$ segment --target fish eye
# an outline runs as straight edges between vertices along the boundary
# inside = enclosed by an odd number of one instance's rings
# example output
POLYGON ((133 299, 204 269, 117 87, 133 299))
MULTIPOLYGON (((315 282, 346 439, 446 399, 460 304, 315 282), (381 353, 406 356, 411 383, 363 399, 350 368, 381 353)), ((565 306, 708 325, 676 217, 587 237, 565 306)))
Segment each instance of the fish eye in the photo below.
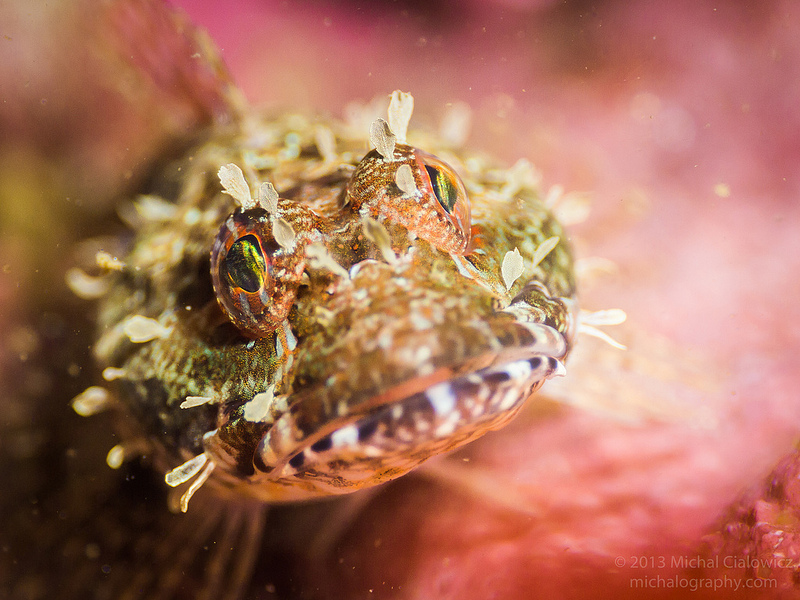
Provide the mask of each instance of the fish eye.
POLYGON ((455 205, 458 199, 458 192, 451 178, 443 171, 429 165, 425 165, 425 169, 429 177, 434 194, 440 205, 446 210, 448 214, 452 214, 455 205))
POLYGON ((303 251, 287 251, 277 243, 273 235, 271 222, 265 210, 257 208, 245 210, 239 209, 230 215, 217 234, 211 252, 211 269, 212 283, 217 300, 223 311, 242 333, 251 338, 263 337, 278 328, 288 314, 294 300, 304 266, 303 251))
POLYGON ((266 263, 257 238, 251 233, 238 239, 232 244, 220 266, 226 273, 230 284, 249 293, 254 293, 260 290, 267 281, 266 263))
POLYGON ((464 184, 453 168, 437 157, 420 150, 416 150, 415 157, 420 169, 423 190, 433 197, 441 210, 440 217, 446 221, 453 237, 459 240, 461 244, 457 251, 449 250, 456 254, 467 254, 469 250, 471 229, 471 215, 469 199, 464 184))
POLYGON ((372 217, 380 217, 403 226, 411 233, 427 241, 443 251, 463 255, 469 253, 471 237, 471 217, 469 200, 463 183, 452 167, 434 155, 404 144, 396 144, 391 161, 374 151, 368 153, 359 164, 348 186, 347 193, 348 201, 356 211, 361 211, 364 206, 372 217))

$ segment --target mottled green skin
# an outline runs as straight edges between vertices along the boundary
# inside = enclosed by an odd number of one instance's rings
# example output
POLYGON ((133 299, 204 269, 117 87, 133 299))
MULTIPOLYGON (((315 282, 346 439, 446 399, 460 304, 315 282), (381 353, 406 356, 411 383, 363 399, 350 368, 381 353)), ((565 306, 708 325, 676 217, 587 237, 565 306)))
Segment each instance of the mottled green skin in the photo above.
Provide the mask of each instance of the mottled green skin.
MULTIPOLYGON (((336 136, 337 160, 323 160, 314 141, 315 125, 299 116, 276 121, 247 120, 201 144, 187 158, 168 166, 155 194, 176 205, 175 214, 161 221, 144 221, 136 230, 131 251, 100 307, 100 337, 95 352, 101 365, 124 369, 125 374, 108 385, 124 407, 123 419, 149 443, 158 468, 165 471, 204 451, 203 434, 219 429, 213 448, 224 456, 211 479, 222 487, 268 500, 294 499, 293 487, 306 485, 293 479, 276 485, 254 475, 253 454, 260 439, 289 402, 305 402, 310 409, 300 412, 300 424, 311 431, 386 393, 421 391, 426 385, 481 368, 515 343, 514 317, 501 311, 513 301, 526 300, 533 320, 554 326, 570 343, 574 333, 575 288, 570 252, 561 228, 539 200, 536 189, 519 189, 509 196, 503 192, 510 175, 479 156, 467 158, 422 136, 409 142, 443 158, 460 173, 471 197, 475 248, 459 270, 454 258, 388 222, 384 223, 399 260, 388 265, 377 247, 362 234, 360 219, 345 203, 344 190, 353 167, 365 152, 365 133, 337 123, 326 123, 336 136), (209 276, 209 250, 220 225, 236 205, 222 190, 216 171, 231 161, 241 166, 253 191, 260 182, 271 181, 282 197, 303 202, 341 228, 328 249, 345 270, 360 261, 361 265, 350 281, 322 269, 307 269, 308 280, 300 289, 288 322, 299 342, 289 365, 276 348, 276 334, 253 342, 237 333, 216 304, 209 276), (131 343, 121 328, 128 315, 147 315, 170 329, 170 335, 144 343, 131 343), (244 404, 273 384, 278 401, 258 423, 243 419, 244 404), (525 261, 525 271, 507 291, 501 275, 502 260, 516 247, 525 261), (536 268, 531 267, 535 250, 547 237, 560 236, 561 242, 536 268), (213 396, 223 401, 187 409, 178 408, 187 396, 213 396), (429 350, 427 357, 414 354, 421 346, 429 350)), ((408 469, 404 467, 376 474, 374 484, 408 469)), ((436 450, 446 451, 465 440, 458 439, 436 450)))

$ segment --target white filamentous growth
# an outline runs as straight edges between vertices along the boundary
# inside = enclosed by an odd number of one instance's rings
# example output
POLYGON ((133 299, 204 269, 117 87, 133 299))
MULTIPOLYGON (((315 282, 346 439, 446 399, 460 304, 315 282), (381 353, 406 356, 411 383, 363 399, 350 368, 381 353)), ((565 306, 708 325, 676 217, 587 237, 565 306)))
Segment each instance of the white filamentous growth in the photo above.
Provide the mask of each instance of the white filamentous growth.
POLYGON ((172 470, 165 475, 165 482, 171 487, 176 487, 192 479, 205 465, 208 461, 208 456, 205 454, 200 454, 172 470))
POLYGON ((540 172, 526 159, 522 158, 517 161, 506 173, 506 183, 501 190, 501 195, 507 198, 511 198, 521 191, 526 189, 531 190, 537 190, 540 184, 542 177, 540 172))
POLYGON ((181 512, 186 513, 188 509, 188 503, 195 493, 208 479, 216 466, 214 462, 210 462, 180 498, 180 508, 181 512))
POLYGON ((232 163, 219 167, 218 176, 225 192, 230 195, 246 210, 256 207, 256 203, 252 197, 251 192, 240 167, 232 163))
POLYGON ((387 160, 392 160, 394 156, 396 137, 385 120, 379 118, 373 122, 370 128, 370 142, 383 157, 387 160))
POLYGON ((125 458, 125 449, 123 445, 119 444, 111 448, 108 453, 106 459, 107 465, 112 469, 116 470, 120 468, 124 462, 125 458))
POLYGON ((328 127, 320 126, 316 126, 314 133, 315 144, 320 155, 325 162, 334 162, 339 158, 336 150, 336 138, 333 132, 328 127))
POLYGON ((410 165, 406 164, 402 164, 397 170, 395 177, 395 182, 399 189, 406 194, 411 195, 416 195, 417 189, 412 170, 410 165))
POLYGON ((171 330, 163 326, 154 319, 138 315, 134 315, 127 318, 123 325, 123 331, 133 343, 144 343, 159 338, 167 337, 171 330))
POLYGON ((516 246, 513 251, 507 252, 501 265, 501 274, 507 290, 509 290, 517 279, 521 276, 524 271, 524 260, 516 246))
POLYGON ((293 333, 290 325, 288 319, 283 321, 282 326, 284 332, 286 336, 287 345, 288 351, 294 351, 297 346, 297 339, 293 333))
POLYGON ((583 192, 572 192, 565 194, 562 186, 553 184, 546 194, 544 202, 546 206, 563 226, 568 226, 578 224, 586 221, 591 211, 591 206, 592 202, 590 194, 583 192))
POLYGON ((397 264, 397 257, 391 245, 391 238, 387 230, 383 224, 365 215, 362 219, 362 226, 365 237, 376 245, 384 259, 390 264, 397 264))
POLYGON ((538 266, 541 261, 557 246, 560 240, 559 236, 552 236, 541 243, 537 248, 534 254, 532 267, 538 266))
POLYGON ((100 277, 94 277, 89 275, 79 268, 73 267, 66 272, 65 279, 68 286, 73 293, 80 298, 86 300, 93 300, 101 297, 109 290, 109 282, 106 278, 100 277))
POLYGON ((192 408, 206 404, 211 403, 215 401, 215 397, 201 396, 187 396, 183 402, 179 405, 181 409, 185 409, 192 408))
POLYGON ((627 318, 626 313, 620 309, 608 309, 593 312, 583 311, 579 314, 578 323, 578 332, 600 339, 615 348, 622 350, 628 349, 625 345, 618 342, 604 332, 596 328, 596 326, 611 325, 617 325, 623 323, 627 318))
POLYGON ((136 455, 144 455, 149 449, 149 445, 147 441, 143 439, 135 439, 124 443, 116 445, 110 449, 107 455, 106 460, 108 466, 113 469, 119 469, 125 461, 136 455))
POLYGON ((142 219, 153 222, 163 222, 171 220, 175 215, 177 211, 177 206, 170 202, 168 202, 157 196, 145 195, 140 195, 134 203, 134 208, 136 212, 142 219))
POLYGON ((339 276, 345 278, 349 278, 349 272, 336 262, 322 243, 316 242, 305 247, 305 254, 308 259, 308 263, 311 268, 320 269, 326 269, 339 276))
POLYGON ((577 279, 581 282, 587 281, 594 278, 615 273, 618 269, 617 264, 611 260, 601 257, 592 256, 577 259, 574 266, 577 279))
POLYGON ((618 325, 623 323, 627 320, 627 316, 624 310, 620 309, 606 309, 595 311, 581 311, 580 316, 580 322, 585 325, 602 326, 618 325))
POLYGON ((260 184, 258 198, 258 204, 270 214, 275 215, 278 209, 278 200, 279 196, 273 184, 269 182, 260 184))
POLYGON ((399 143, 406 143, 408 125, 414 109, 414 100, 412 95, 396 89, 391 95, 390 103, 388 109, 388 124, 391 131, 395 134, 396 138, 399 143))
POLYGON ((71 404, 73 409, 78 415, 86 417, 97 414, 108 408, 110 401, 110 395, 106 389, 98 386, 91 386, 73 399, 71 404))
POLYGON ((578 323, 578 332, 587 335, 600 339, 615 348, 622 350, 627 350, 626 346, 615 340, 610 336, 604 332, 592 326, 578 323))
POLYGON ((107 252, 101 250, 97 252, 95 257, 96 263, 102 270, 111 271, 122 272, 126 267, 125 263, 121 261, 107 252))
POLYGON ((107 381, 111 381, 125 377, 127 375, 127 371, 123 368, 111 367, 106 367, 102 372, 102 377, 107 381))
POLYGON ((284 249, 290 251, 294 248, 296 240, 296 234, 290 223, 281 217, 276 217, 272 223, 272 233, 277 243, 284 249))
POLYGON ((269 414, 272 407, 274 398, 273 393, 274 387, 272 386, 265 391, 254 395, 252 399, 244 405, 244 417, 247 421, 258 422, 264 421, 269 414))
POLYGON ((469 136, 472 117, 472 112, 469 106, 463 102, 457 102, 448 105, 439 129, 440 134, 445 141, 451 145, 457 147, 463 146, 469 136))

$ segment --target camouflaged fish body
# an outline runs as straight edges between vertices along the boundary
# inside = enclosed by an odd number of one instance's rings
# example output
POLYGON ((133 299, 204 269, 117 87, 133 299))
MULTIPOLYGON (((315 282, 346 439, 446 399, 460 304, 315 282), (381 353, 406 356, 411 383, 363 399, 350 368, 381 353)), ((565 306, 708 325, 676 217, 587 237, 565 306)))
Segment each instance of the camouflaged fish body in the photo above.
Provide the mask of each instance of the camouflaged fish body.
POLYGON ((519 183, 513 171, 497 168, 482 157, 462 154, 419 133, 411 146, 400 143, 366 153, 366 133, 335 122, 320 124, 296 116, 272 121, 246 118, 213 136, 163 173, 163 191, 137 200, 136 229, 129 255, 121 258, 100 309, 100 336, 95 351, 112 397, 124 408, 123 426, 131 440, 145 440, 148 452, 173 486, 208 487, 220 494, 241 494, 272 502, 345 493, 394 479, 433 455, 449 451, 507 422, 546 379, 560 373, 575 331, 575 292, 570 252, 563 232, 533 189, 519 183), (219 181, 220 166, 239 165, 254 205, 244 208, 219 181), (275 302, 286 310, 259 330, 259 316, 275 302), (264 200, 264 182, 272 182, 280 198, 264 200), (266 280, 289 283, 269 287, 266 280))

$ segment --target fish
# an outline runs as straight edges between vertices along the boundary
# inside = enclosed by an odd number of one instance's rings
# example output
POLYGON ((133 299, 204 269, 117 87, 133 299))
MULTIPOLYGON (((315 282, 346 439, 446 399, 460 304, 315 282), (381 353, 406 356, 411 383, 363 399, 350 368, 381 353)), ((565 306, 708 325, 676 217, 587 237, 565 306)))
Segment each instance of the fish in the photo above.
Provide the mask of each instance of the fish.
MULTIPOLYGON (((245 118, 211 138, 169 167, 176 185, 171 196, 147 195, 151 215, 140 205, 140 220, 127 255, 105 259, 108 293, 100 300, 95 355, 107 381, 92 389, 135 423, 131 446, 146 449, 170 486, 183 489, 181 511, 199 487, 270 503, 296 501, 353 492, 397 478, 434 456, 454 449, 508 422, 545 380, 562 374, 576 326, 577 305, 571 253, 562 228, 534 191, 517 188, 509 171, 429 140, 406 144, 407 121, 395 124, 396 134, 383 119, 375 121, 371 137, 338 123, 317 123, 295 116, 276 120, 245 118), (360 155, 368 136, 378 148, 360 155)), ((389 117, 414 99, 396 91, 389 106, 389 117)), ((130 455, 124 440, 111 456, 130 455)))
POLYGON ((222 74, 213 97, 226 113, 168 161, 118 210, 129 228, 97 252, 95 273, 71 269, 67 282, 81 298, 96 299, 96 337, 92 350, 100 378, 71 402, 77 414, 97 420, 110 416, 118 443, 107 452, 106 465, 123 473, 125 481, 150 481, 151 497, 137 497, 125 483, 100 506, 85 496, 86 520, 65 535, 63 563, 51 571, 57 579, 71 573, 63 597, 80 597, 90 588, 97 597, 166 598, 177 596, 242 598, 251 587, 269 507, 366 491, 415 470, 428 459, 454 450, 509 422, 548 379, 563 375, 579 322, 573 259, 567 236, 542 197, 532 167, 523 162, 511 167, 453 144, 434 132, 409 127, 414 98, 398 91, 392 94, 386 118, 364 124, 293 114, 263 116, 244 103, 222 74))
MULTIPOLYGON (((387 489, 396 503, 382 514, 413 530, 416 510, 428 539, 435 538, 426 520, 430 498, 404 498, 420 478, 407 478, 407 485, 377 487, 409 470, 435 475, 445 485, 460 476, 493 489, 491 500, 533 516, 533 528, 587 507, 586 497, 567 498, 534 474, 528 478, 552 513, 515 493, 513 479, 491 479, 467 462, 503 435, 428 468, 427 458, 458 447, 515 416, 517 392, 502 391, 499 381, 533 369, 532 358, 545 359, 554 370, 532 377, 531 394, 542 380, 560 374, 575 341, 568 333, 566 352, 544 342, 531 358, 515 354, 524 344, 486 348, 485 338, 467 336, 459 362, 424 355, 430 345, 402 344, 403 331, 421 332, 429 299, 403 311, 402 287, 387 295, 375 294, 383 315, 407 329, 358 328, 380 314, 358 304, 373 302, 372 290, 397 284, 398 275, 447 307, 452 289, 460 319, 445 318, 436 335, 447 336, 473 317, 486 322, 492 335, 505 326, 505 313, 538 335, 559 331, 558 319, 533 313, 542 308, 521 298, 532 289, 548 290, 547 269, 526 280, 526 267, 563 250, 564 232, 550 231, 531 252, 504 238, 504 227, 482 229, 490 195, 497 206, 538 196, 537 188, 517 179, 518 173, 414 128, 406 145, 397 124, 354 125, 297 116, 265 119, 244 105, 231 123, 218 123, 173 166, 161 160, 155 188, 119 208, 131 231, 121 233, 97 259, 104 276, 93 278, 72 270, 71 283, 82 297, 101 296, 101 325, 95 350, 103 375, 72 404, 79 413, 93 416, 82 426, 70 421, 48 425, 67 452, 29 446, 23 480, 65 472, 46 486, 51 495, 26 496, 5 519, 0 589, 7 590, 7 564, 39 567, 34 575, 12 573, 12 597, 270 597, 285 555, 264 557, 261 536, 290 555, 297 551, 286 531, 303 524, 274 503, 347 495, 356 508, 373 489, 387 489), (99 436, 110 415, 92 414, 106 407, 112 415, 118 443, 109 453, 106 468, 94 468, 75 441, 99 436), (206 188, 185 206, 184 175, 208 142, 223 146, 196 182, 206 188), (267 131, 263 148, 283 150, 287 162, 276 167, 252 162, 258 144, 236 141, 249 132, 267 131), (395 193, 415 194, 423 187, 425 204, 411 211, 395 193), (401 372, 410 361, 434 371, 429 379, 401 372), (482 413, 468 420, 470 391, 484 400, 482 413), (475 385, 494 385, 500 412, 489 414, 491 391, 477 392, 475 385), (201 242, 185 232, 200 220, 208 235, 201 242), (234 366, 223 359, 222 346, 240 346, 234 366), (214 220, 202 211, 205 195, 214 196, 214 220), (204 359, 208 363, 195 384, 188 373, 204 359), (162 494, 175 484, 168 515, 162 494), (77 522, 82 525, 60 539, 55 533, 77 522), (386 351, 405 347, 400 365, 386 351), (367 363, 353 348, 374 349, 367 363), (269 287, 275 269, 288 269, 274 279, 282 288, 269 287), (114 482, 99 493, 91 481, 114 482), (180 297, 151 292, 163 285, 180 297), (349 377, 323 380, 326 373, 346 373, 349 377), (63 489, 73 491, 74 503, 64 502, 63 489), (214 331, 192 341, 191 331, 214 331), (493 265, 483 264, 481 250, 490 255, 493 265), (490 308, 481 302, 485 291, 492 299, 490 308), (364 381, 375 388, 358 395, 364 381), (375 172, 401 163, 392 173, 375 172)), ((591 355, 582 375, 616 407, 627 395, 614 392, 615 367, 591 355)), ((382 529, 369 527, 377 511, 371 510, 357 529, 367 551, 379 546, 382 529)), ((10 407, 22 406, 42 424, 54 414, 22 400, 10 407)), ((360 568, 392 555, 385 534, 382 555, 365 552, 360 568)), ((519 450, 549 459, 559 452, 545 445, 519 450)), ((331 503, 306 504, 294 514, 306 516, 331 503)), ((676 348, 655 365, 673 365, 683 349, 676 348)), ((648 393, 644 410, 661 410, 662 403, 648 393)), ((574 381, 581 356, 571 356, 567 366, 574 381)), ((303 590, 324 587, 311 572, 303 590)), ((204 92, 214 98, 222 86, 214 81, 204 92)), ((574 301, 574 286, 560 299, 563 306, 574 301)), ((437 585, 441 565, 428 560, 437 585)), ((538 543, 519 545, 534 557, 538 543)), ((728 555, 744 546, 736 539, 728 555)), ((34 346, 19 338, 13 347, 34 346)), ((628 372, 643 373, 641 361, 628 372)), ((564 400, 575 405, 574 389, 564 400)), ((591 486, 588 476, 576 485, 591 486)), ((528 569, 527 554, 518 564, 528 569)))
MULTIPOLYGON (((378 118, 367 133, 341 122, 316 120, 296 115, 268 119, 246 111, 164 170, 165 192, 141 195, 128 207, 133 233, 126 254, 98 253, 100 289, 94 354, 103 378, 72 401, 77 413, 88 416, 110 409, 119 425, 122 441, 110 450, 107 461, 112 468, 141 455, 175 492, 169 502, 175 511, 191 512, 193 496, 231 509, 209 521, 250 514, 240 507, 303 501, 357 492, 401 477, 433 457, 456 449, 509 422, 546 380, 561 375, 578 325, 572 253, 561 225, 516 169, 502 168, 484 156, 464 152, 407 128, 413 96, 397 91, 391 95, 387 121, 378 118)), ((227 588, 244 590, 248 576, 245 568, 227 588)), ((251 539, 260 537, 261 519, 249 519, 251 539)))
MULTIPOLYGON (((83 297, 97 297, 97 336, 92 353, 103 378, 73 399, 73 408, 84 417, 110 410, 121 441, 108 452, 107 464, 114 469, 140 456, 172 492, 168 503, 174 511, 191 512, 197 493, 198 512, 230 533, 245 514, 262 514, 262 507, 354 493, 397 479, 437 455, 450 452, 509 422, 548 379, 561 375, 577 329, 578 307, 572 253, 564 230, 545 204, 530 170, 503 167, 490 158, 457 147, 428 132, 409 129, 414 97, 398 90, 391 95, 386 119, 376 118, 367 131, 345 122, 293 114, 264 117, 239 100, 229 102, 230 119, 215 125, 180 157, 166 164, 145 190, 120 209, 132 231, 123 245, 96 253, 98 274, 73 273, 72 286, 83 297)), ((233 598, 247 585, 249 569, 243 566, 226 587, 233 598)), ((248 518, 247 536, 256 548, 264 518, 248 518)), ((158 594, 168 596, 177 578, 173 575, 151 583, 158 594)))

